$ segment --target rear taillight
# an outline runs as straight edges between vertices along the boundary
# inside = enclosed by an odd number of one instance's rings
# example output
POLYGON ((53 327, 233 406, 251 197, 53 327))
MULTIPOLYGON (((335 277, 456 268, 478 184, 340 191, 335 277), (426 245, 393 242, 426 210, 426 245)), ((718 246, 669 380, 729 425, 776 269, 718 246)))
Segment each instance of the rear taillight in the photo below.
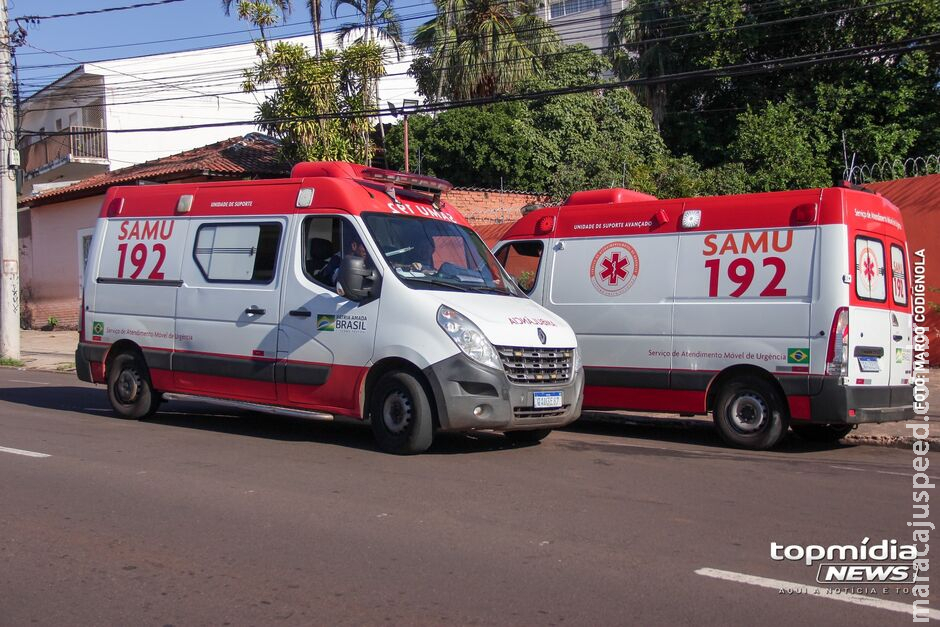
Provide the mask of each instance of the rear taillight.
POLYGON ((835 313, 831 327, 826 362, 826 372, 832 376, 847 376, 849 333, 849 319, 847 307, 841 307, 835 313))

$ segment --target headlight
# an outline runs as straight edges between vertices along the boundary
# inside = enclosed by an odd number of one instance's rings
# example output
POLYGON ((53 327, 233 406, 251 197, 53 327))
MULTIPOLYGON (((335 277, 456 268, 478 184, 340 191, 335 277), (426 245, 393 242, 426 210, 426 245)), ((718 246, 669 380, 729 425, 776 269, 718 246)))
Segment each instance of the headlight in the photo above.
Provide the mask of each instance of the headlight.
POLYGON ((501 361, 494 347, 476 325, 460 313, 446 306, 442 305, 439 309, 437 315, 437 322, 461 350, 465 354, 473 360, 483 365, 496 369, 502 369, 501 361))

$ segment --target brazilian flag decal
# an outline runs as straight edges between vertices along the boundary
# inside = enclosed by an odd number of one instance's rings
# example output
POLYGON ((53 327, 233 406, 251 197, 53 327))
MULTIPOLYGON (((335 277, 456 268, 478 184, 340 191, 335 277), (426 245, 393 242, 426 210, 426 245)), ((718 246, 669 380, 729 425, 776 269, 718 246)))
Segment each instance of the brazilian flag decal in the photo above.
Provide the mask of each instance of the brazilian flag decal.
POLYGON ((335 315, 319 314, 317 316, 317 331, 335 331, 335 315))
POLYGON ((792 364, 809 365, 810 353, 809 348, 789 348, 787 355, 787 363, 792 364))
POLYGON ((100 336, 104 335, 104 323, 100 321, 93 321, 93 329, 92 333, 96 336, 100 336))

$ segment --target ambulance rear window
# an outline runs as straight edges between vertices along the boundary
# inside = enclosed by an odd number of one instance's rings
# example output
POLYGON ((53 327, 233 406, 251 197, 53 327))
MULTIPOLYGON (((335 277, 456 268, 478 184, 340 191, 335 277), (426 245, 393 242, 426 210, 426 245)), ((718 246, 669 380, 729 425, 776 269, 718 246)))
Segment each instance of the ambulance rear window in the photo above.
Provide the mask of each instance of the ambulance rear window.
POLYGON ((891 277, 892 291, 894 303, 902 306, 906 306, 908 302, 908 284, 906 274, 906 268, 904 250, 899 246, 895 245, 891 245, 891 277))
POLYGON ((238 282, 269 283, 274 279, 281 232, 281 225, 277 223, 238 224, 206 224, 201 226, 197 233, 194 254, 195 260, 204 278, 211 282, 238 282))
POLYGON ((886 302, 885 265, 884 244, 880 239, 860 236, 855 239, 855 287, 857 296, 864 301, 886 302))

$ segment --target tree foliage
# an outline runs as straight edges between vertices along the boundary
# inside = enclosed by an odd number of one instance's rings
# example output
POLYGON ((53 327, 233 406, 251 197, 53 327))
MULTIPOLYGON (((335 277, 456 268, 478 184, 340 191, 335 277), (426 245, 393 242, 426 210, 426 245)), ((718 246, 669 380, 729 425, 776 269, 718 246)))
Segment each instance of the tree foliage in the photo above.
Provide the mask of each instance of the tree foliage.
POLYGON ((546 57, 558 49, 560 40, 539 15, 539 6, 535 0, 436 0, 437 16, 416 29, 412 42, 420 55, 410 70, 418 82, 422 94, 428 101, 449 100, 488 97, 515 91, 519 84, 540 72, 546 57))
MULTIPOLYGON (((756 189, 775 189, 809 181, 829 183, 843 171, 843 132, 847 154, 863 162, 936 152, 940 146, 937 122, 940 117, 940 55, 936 47, 918 50, 911 47, 901 55, 872 54, 834 63, 823 63, 722 78, 672 82, 643 98, 662 119, 662 135, 675 153, 692 155, 700 163, 710 166, 744 160, 756 189), (786 129, 797 131, 788 150, 786 129)), ((611 55, 621 76, 643 78, 683 71, 720 68, 747 63, 761 64, 787 58, 902 41, 940 31, 940 4, 934 0, 913 0, 895 3, 873 3, 868 0, 844 0, 835 4, 806 0, 780 0, 773 3, 742 3, 736 0, 673 0, 638 4, 621 13, 611 34, 611 55)))
MULTIPOLYGON (((377 108, 374 84, 384 73, 385 50, 375 41, 354 43, 340 52, 329 50, 315 58, 303 45, 280 41, 272 45, 264 35, 254 42, 259 59, 255 66, 244 71, 243 89, 247 92, 257 92, 263 87, 271 87, 270 93, 259 107, 255 120, 264 131, 281 140, 281 156, 288 162, 316 160, 344 160, 370 164, 374 148, 371 137, 372 126, 366 113, 377 108)), ((260 28, 277 23, 273 5, 265 0, 242 0, 239 4, 239 16, 260 28)))

